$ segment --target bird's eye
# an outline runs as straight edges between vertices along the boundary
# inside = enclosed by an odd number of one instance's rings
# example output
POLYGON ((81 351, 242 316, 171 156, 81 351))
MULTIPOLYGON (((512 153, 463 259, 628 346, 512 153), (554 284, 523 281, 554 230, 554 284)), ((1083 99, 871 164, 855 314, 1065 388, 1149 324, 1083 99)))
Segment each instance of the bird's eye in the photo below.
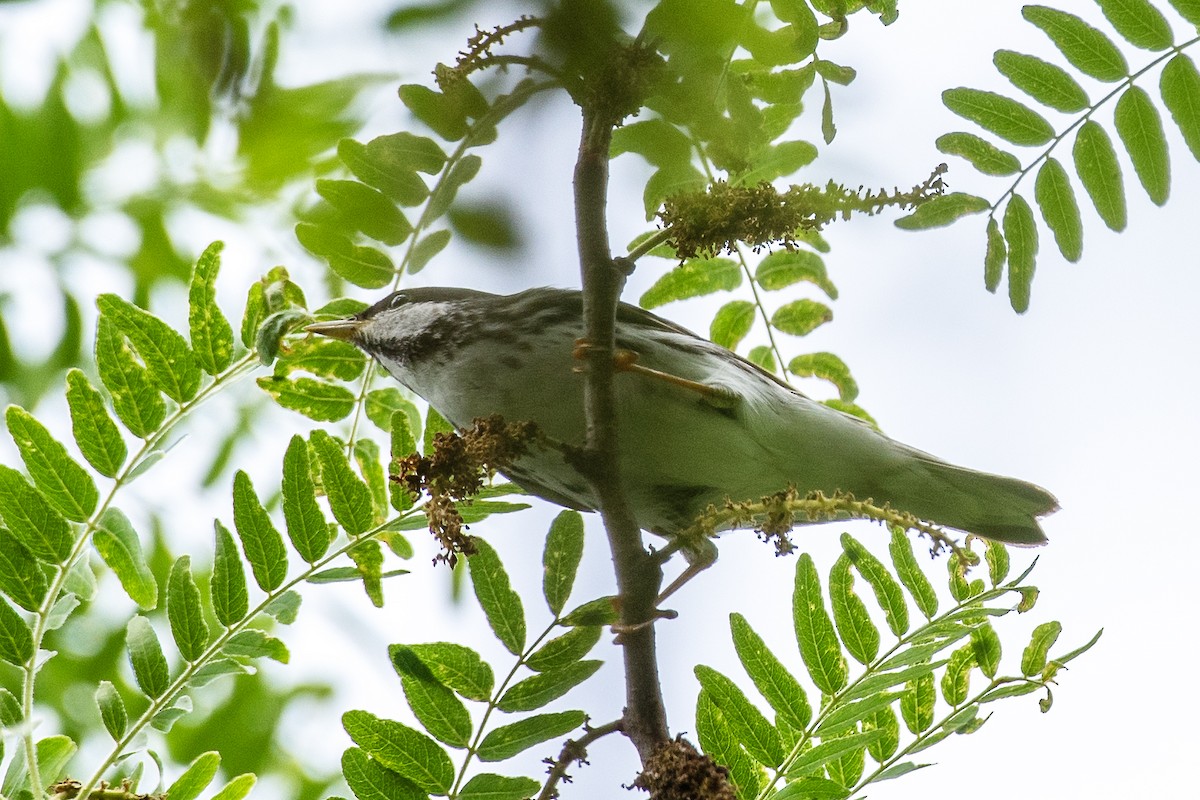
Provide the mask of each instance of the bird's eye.
POLYGON ((393 294, 389 303, 389 307, 394 309, 402 305, 407 301, 407 297, 401 293, 398 292, 393 294))

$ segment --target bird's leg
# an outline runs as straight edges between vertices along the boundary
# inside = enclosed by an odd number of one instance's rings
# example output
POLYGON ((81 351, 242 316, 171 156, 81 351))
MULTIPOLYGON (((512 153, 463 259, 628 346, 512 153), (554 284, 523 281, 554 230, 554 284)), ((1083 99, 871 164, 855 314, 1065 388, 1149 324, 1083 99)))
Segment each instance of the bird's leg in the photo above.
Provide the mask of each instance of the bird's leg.
MULTIPOLYGON (((617 348, 612 354, 614 371, 634 373, 664 381, 673 385, 693 391, 701 395, 703 401, 717 408, 734 408, 740 399, 736 393, 723 387, 715 386, 692 380, 641 365, 637 363, 639 356, 637 352, 624 348, 617 348)), ((595 349, 589 340, 580 338, 575 341, 573 356, 580 360, 587 358, 595 349)))
POLYGON ((702 547, 690 546, 680 536, 674 538, 663 548, 654 553, 656 559, 661 563, 665 563, 672 555, 683 549, 689 566, 661 592, 656 600, 656 605, 660 604, 698 575, 716 562, 718 553, 715 545, 710 539, 704 539, 702 547))

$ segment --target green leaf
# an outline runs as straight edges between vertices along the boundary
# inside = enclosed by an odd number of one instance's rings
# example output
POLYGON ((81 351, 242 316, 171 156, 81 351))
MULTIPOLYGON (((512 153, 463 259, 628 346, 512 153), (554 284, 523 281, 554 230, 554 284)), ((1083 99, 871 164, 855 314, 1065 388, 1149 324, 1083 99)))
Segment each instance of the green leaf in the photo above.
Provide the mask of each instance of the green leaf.
POLYGON ((218 521, 214 521, 215 535, 215 552, 211 582, 211 597, 216 617, 223 626, 230 627, 244 618, 248 612, 248 594, 244 570, 231 533, 218 521))
POLYGON ((899 762, 884 770, 875 778, 875 782, 879 782, 893 779, 918 770, 931 766, 931 764, 916 764, 912 762, 899 762))
POLYGON ((778 373, 778 364, 776 360, 774 351, 768 345, 759 345, 751 348, 746 357, 748 361, 760 367, 764 370, 772 374, 778 373))
MULTIPOLYGON (((383 557, 381 546, 377 540, 366 540, 349 550, 348 554, 355 563, 355 568, 361 581, 365 592, 375 607, 382 608, 384 604, 382 592, 382 580, 384 576, 382 571, 383 557)), ((408 571, 401 571, 402 575, 408 571)))
POLYGON ((848 556, 844 555, 838 558, 831 570, 829 578, 829 591, 834 621, 842 642, 851 656, 866 666, 879 654, 880 634, 870 617, 865 605, 853 590, 853 578, 850 568, 851 563, 848 556))
POLYGON ((412 227, 401 211, 381 192, 357 181, 318 179, 316 185, 317 193, 338 210, 343 220, 367 236, 390 246, 400 245, 412 231, 412 227))
MULTIPOLYGON (((193 706, 190 696, 181 695, 153 715, 150 721, 150 726, 161 733, 168 733, 178 720, 193 710, 193 706)), ((201 668, 198 672, 206 672, 221 662, 210 662, 201 668)))
POLYGON ((220 264, 220 252, 224 244, 218 241, 209 245, 198 260, 194 268, 189 288, 189 329, 192 347, 197 362, 202 369, 211 375, 216 375, 230 366, 233 354, 233 332, 230 324, 217 305, 215 286, 220 264))
POLYGON ((963 704, 969 695, 971 673, 977 663, 973 646, 969 644, 957 650, 952 654, 941 679, 941 687, 946 703, 953 707, 963 704))
POLYGON ((20 703, 13 694, 6 689, 0 688, 0 726, 7 728, 13 727, 20 724, 24 719, 23 712, 20 703))
POLYGON ((122 512, 110 506, 99 520, 99 525, 93 535, 93 542, 101 557, 113 572, 130 598, 143 610, 155 609, 158 601, 158 586, 141 549, 141 543, 132 525, 122 512))
POLYGON ((233 494, 234 524, 242 544, 243 551, 258 585, 266 592, 270 592, 282 585, 287 573, 287 556, 282 537, 273 525, 268 514, 261 504, 248 475, 240 469, 235 475, 233 494))
POLYGON ((0 659, 19 667, 23 667, 34 655, 32 634, 27 624, 15 610, 6 602, 0 599, 0 659))
POLYGON ((999 637, 990 623, 985 622, 975 628, 971 636, 971 643, 976 660, 982 672, 989 678, 994 678, 998 669, 1001 656, 1001 643, 999 637))
POLYGON ((0 528, 0 589, 19 605, 29 611, 35 612, 39 610, 47 590, 46 574, 31 552, 8 529, 0 528))
POLYGON ((365 711, 352 710, 345 713, 342 719, 344 728, 354 742, 382 765, 411 781, 425 791, 434 794, 446 794, 454 782, 454 768, 448 755, 433 739, 396 721, 379 718, 365 711))
POLYGON ((828 145, 835 139, 837 127, 834 123, 831 92, 827 81, 821 81, 824 96, 821 114, 821 128, 823 141, 828 145))
POLYGON ((401 679, 403 691, 411 709, 419 722, 434 738, 449 746, 462 749, 469 745, 473 728, 470 716, 466 708, 450 689, 431 677, 425 678, 403 673, 401 679))
POLYGON ((1039 674, 1046 667, 1048 651, 1056 642, 1062 630, 1062 624, 1056 621, 1050 621, 1039 625, 1035 628, 1030 642, 1023 651, 1021 663, 1022 675, 1029 677, 1039 674))
POLYGON ((100 713, 102 722, 106 730, 115 741, 119 741, 124 736, 128 723, 128 715, 123 701, 112 682, 105 680, 100 682, 94 696, 100 713))
POLYGON ((689 164, 691 156, 691 143, 687 136, 679 128, 663 119, 655 119, 638 121, 623 125, 613 131, 609 155, 612 159, 622 154, 631 152, 640 155, 649 163, 657 167, 683 166, 689 164))
MULTIPOLYGON (((419 426, 420 418, 415 405, 405 397, 400 390, 392 387, 369 391, 366 397, 365 412, 367 416, 377 427, 386 432, 392 432, 392 416, 397 412, 403 412, 408 421, 407 429, 419 426)), ((415 452, 415 445, 412 450, 401 455, 406 455, 410 452, 415 452)))
POLYGON ((442 138, 448 141, 457 141, 465 136, 469 130, 465 110, 445 95, 420 84, 405 84, 400 87, 399 92, 400 99, 413 114, 442 138))
POLYGON ((828 710, 825 718, 817 729, 816 735, 823 739, 842 736, 855 731, 855 726, 863 720, 874 715, 879 710, 889 708, 894 702, 902 697, 903 692, 879 693, 850 703, 838 703, 828 710))
POLYGON ((581 604, 560 619, 560 624, 568 627, 583 626, 607 626, 618 622, 619 616, 617 612, 617 598, 613 596, 604 596, 581 604))
POLYGON ((417 173, 418 169, 432 175, 440 172, 446 160, 445 152, 431 139, 407 133, 398 133, 375 138, 365 145, 351 139, 342 139, 337 148, 339 157, 360 181, 380 191, 402 206, 414 206, 424 202, 430 192, 426 183, 417 173))
POLYGON ((899 746, 900 735, 898 718, 895 711, 891 706, 878 709, 873 715, 863 718, 862 727, 864 732, 879 730, 883 734, 880 738, 869 745, 868 752, 876 762, 883 764, 895 754, 899 746))
POLYGON ((1167 144, 1160 116, 1148 94, 1139 86, 1131 86, 1120 96, 1115 109, 1115 127, 1133 163, 1135 172, 1151 200, 1157 205, 1164 205, 1169 194, 1170 178, 1170 168, 1167 144))
POLYGON ((824 262, 819 254, 808 250, 793 249, 795 250, 780 250, 769 254, 759 262, 755 272, 755 282, 765 290, 773 291, 788 287, 802 281, 806 281, 820 287, 830 299, 837 299, 838 293, 835 285, 829 280, 824 262))
POLYGON ((566 711, 562 712, 536 715, 505 726, 495 728, 486 735, 478 748, 477 755, 481 761, 490 762, 505 760, 514 756, 531 747, 567 734, 580 727, 587 720, 583 711, 566 711))
POLYGON ((994 293, 999 285, 1007 258, 1007 249, 998 223, 994 217, 989 217, 986 229, 986 238, 987 242, 984 260, 984 271, 985 287, 989 292, 994 293))
POLYGON ((604 662, 596 660, 580 661, 561 667, 536 674, 513 685, 502 695, 497 703, 497 708, 506 712, 531 711, 538 709, 557 699, 592 676, 604 662))
POLYGON ((905 693, 900 702, 901 716, 911 734, 918 735, 929 729, 933 722, 934 708, 936 701, 936 695, 933 674, 926 674, 907 682, 905 693))
POLYGON ((267 634, 261 630, 248 628, 240 631, 232 636, 222 648, 222 652, 229 656, 248 658, 269 658, 285 665, 290 659, 290 654, 285 644, 280 640, 267 634))
POLYGON ((1181 53, 1170 60, 1163 69, 1160 78, 1160 89, 1164 102, 1194 158, 1200 161, 1200 74, 1191 59, 1181 53))
POLYGON ((1110 229, 1118 232, 1124 229, 1127 219, 1124 188, 1119 164, 1108 133, 1096 122, 1088 120, 1080 128, 1073 147, 1073 157, 1076 170, 1100 217, 1110 229))
POLYGON ((1168 0, 1172 7, 1188 22, 1200 30, 1200 0, 1168 0))
POLYGON ((111 320, 116 327, 131 343, 144 362, 149 380, 176 403, 183 403, 195 396, 200 384, 201 370, 185 339, 160 319, 113 294, 102 294, 97 299, 97 305, 102 315, 111 320))
POLYGON ((920 204, 912 214, 899 218, 895 222, 896 227, 907 230, 921 230, 950 225, 962 217, 988 210, 991 206, 987 199, 962 193, 949 193, 935 197, 920 204))
POLYGON ((377 442, 367 438, 359 438, 354 442, 353 449, 354 462, 370 491, 376 520, 381 521, 388 514, 388 488, 381 457, 381 452, 377 442))
POLYGON ((1038 172, 1035 184, 1035 200, 1047 225, 1054 235, 1059 250, 1068 261, 1075 263, 1081 258, 1083 229, 1078 205, 1066 171, 1056 159, 1048 157, 1038 172))
POLYGON ((68 558, 73 542, 74 534, 67 522, 25 478, 21 473, 0 463, 0 515, 16 537, 40 560, 53 564, 61 564, 68 558))
POLYGON ((788 303, 776 310, 771 318, 771 325, 785 333, 798 336, 804 336, 811 332, 821 325, 832 320, 833 312, 829 307, 819 302, 807 298, 803 298, 788 303))
POLYGON ((90 475, 68 455, 65 447, 55 439, 43 425, 25 410, 17 406, 9 406, 6 412, 8 430, 34 483, 48 502, 66 518, 78 522, 85 522, 95 509, 98 502, 98 492, 90 475))
POLYGON ((1038 246, 1038 235, 1032 212, 1026 200, 1020 194, 1014 194, 1006 207, 1003 219, 1003 229, 1009 252, 1009 294, 1011 307, 1019 313, 1024 313, 1028 308, 1038 246))
POLYGON ((1031 681, 1027 682, 1004 684, 984 693, 978 700, 979 704, 998 701, 1002 699, 1030 694, 1043 688, 1040 684, 1031 681))
POLYGON ((257 776, 251 773, 244 773, 233 778, 212 796, 211 800, 240 800, 247 796, 257 782, 257 776))
POLYGON ((872 588, 890 629, 897 637, 901 637, 909 628, 908 609, 901 587, 887 570, 883 563, 876 558, 860 543, 848 534, 843 533, 840 541, 847 555, 855 567, 872 588))
POLYGON ((186 769, 167 790, 167 795, 174 800, 195 800, 199 795, 212 781, 215 777, 221 760, 220 754, 215 751, 208 751, 196 757, 186 769))
POLYGON ((759 691, 780 717, 797 730, 805 730, 811 718, 812 711, 804 689, 791 673, 768 648, 763 640, 752 628, 742 614, 730 614, 730 625, 734 644, 739 660, 759 691))
POLYGON ((190 556, 184 554, 176 560, 169 575, 167 589, 167 613, 172 633, 181 655, 187 662, 194 662, 202 656, 209 642, 210 633, 204 618, 199 591, 191 574, 190 556))
POLYGON ((752 162, 752 168, 736 175, 737 184, 748 186, 755 186, 762 182, 771 182, 779 178, 792 175, 815 160, 818 153, 817 148, 809 142, 800 140, 789 140, 770 145, 752 162))
POLYGON ((556 617, 560 614, 571 592, 582 555, 584 543, 584 529, 582 516, 578 512, 568 510, 560 512, 552 523, 547 537, 543 558, 543 592, 550 610, 556 617))
POLYGON ((282 624, 289 625, 295 622, 303 598, 294 590, 289 590, 274 598, 263 608, 264 612, 282 624))
POLYGON ((320 466, 322 484, 335 520, 353 537, 372 529, 375 523, 371 494, 366 484, 354 473, 342 448, 326 431, 318 429, 312 432, 310 441, 320 466))
POLYGON ((454 643, 440 642, 407 646, 396 644, 389 646, 389 655, 396 670, 401 674, 411 674, 421 677, 428 675, 468 699, 482 702, 490 700, 494 684, 494 676, 491 668, 473 649, 454 643))
POLYGON ((284 377, 300 369, 321 377, 349 381, 359 377, 366 367, 366 358, 362 351, 350 343, 333 339, 312 336, 292 343, 285 354, 281 355, 275 366, 275 377, 284 377))
POLYGON ((793 620, 797 639, 803 660, 818 689, 828 695, 834 694, 845 686, 848 675, 847 665, 831 621, 824 607, 819 576, 810 555, 804 552, 798 559, 793 597, 793 620))
POLYGON ((1003 543, 989 540, 986 544, 985 557, 989 570, 989 578, 993 587, 999 586, 1008 574, 1010 566, 1010 560, 1008 548, 1003 543))
POLYGON ((341 761, 342 772, 347 784, 351 789, 358 800, 426 800, 429 794, 410 781, 371 758, 361 748, 351 747, 344 751, 341 761))
POLYGON ((580 626, 570 629, 567 633, 546 642, 526 660, 526 666, 538 673, 562 668, 579 661, 590 652, 601 637, 602 631, 601 626, 580 626))
POLYGON ((494 633, 511 653, 519 656, 524 648, 526 637, 526 624, 520 597, 511 587, 510 581, 495 550, 483 540, 476 539, 477 552, 468 558, 469 573, 476 596, 494 633))
POLYGON ((748 301, 736 300, 725 304, 716 313, 710 327, 710 337, 712 341, 731 350, 736 350, 737 346, 749 332, 755 320, 756 308, 754 304, 748 301))
POLYGON ((877 730, 853 734, 824 741, 805 752, 794 761, 787 771, 789 776, 803 777, 839 758, 858 749, 867 747, 882 736, 882 732, 877 730))
POLYGON ((127 456, 126 446, 115 423, 109 415, 101 395, 90 383, 82 371, 72 368, 67 375, 67 390, 66 395, 72 422, 72 432, 80 451, 97 472, 107 477, 116 477, 127 456))
MULTIPOLYGON (((36 744, 36 755, 42 780, 49 786, 67 777, 67 766, 78 748, 73 740, 63 734, 40 739, 36 744)), ((11 761, 5 775, 3 785, 0 789, 5 797, 21 797, 26 798, 30 796, 29 778, 27 770, 27 762, 23 754, 11 761)))
POLYGON ((741 268, 736 262, 726 258, 696 258, 688 261, 663 274, 639 299, 639 305, 649 310, 674 301, 708 295, 720 291, 729 291, 740 286, 742 278, 741 268))
POLYGON ((451 231, 443 229, 431 232, 419 241, 410 251, 404 267, 409 274, 415 274, 421 271, 428 263, 432 259, 448 245, 452 237, 451 231))
POLYGON ((348 237, 328 224, 298 223, 295 229, 296 238, 309 251, 327 260, 332 270, 341 277, 353 284, 364 288, 375 289, 385 287, 395 279, 396 268, 388 256, 375 248, 357 245, 348 237))
POLYGON ((450 208, 459 189, 476 176, 482 164, 482 159, 475 155, 467 155, 454 164, 434 192, 423 214, 423 219, 429 221, 442 217, 450 208))
POLYGON ((858 394, 858 386, 844 361, 833 353, 825 352, 801 354, 788 363, 788 372, 799 377, 817 377, 830 382, 838 388, 840 399, 845 402, 853 402, 858 394))
POLYGON ((705 754, 729 770, 729 776, 736 789, 739 800, 748 800, 757 794, 762 778, 762 768, 748 755, 734 735, 724 716, 708 692, 700 691, 696 705, 696 737, 705 754))
POLYGON ((166 408, 162 397, 150 382, 145 368, 138 363, 123 337, 112 322, 102 315, 98 321, 95 349, 98 371, 102 382, 111 395, 114 410, 121 421, 134 435, 144 439, 157 430, 165 418, 166 408))
POLYGON ((487 773, 473 775, 458 795, 459 800, 522 800, 535 796, 540 786, 539 782, 527 777, 508 777, 487 773))
POLYGON ((126 644, 137 684, 145 694, 152 698, 158 698, 165 692, 169 684, 169 674, 167 662, 158 639, 149 621, 141 615, 132 617, 127 626, 126 644))
POLYGON ((990 142, 974 134, 963 132, 951 132, 938 137, 935 144, 939 151, 945 154, 959 156, 970 162, 975 169, 983 174, 1001 176, 1013 175, 1020 171, 1021 162, 1015 155, 997 147, 990 142))
POLYGON ((1170 25, 1164 16, 1148 0, 1096 0, 1104 15, 1117 31, 1128 41, 1137 47, 1153 51, 1165 50, 1173 45, 1173 37, 1170 25))
POLYGON ((1033 56, 1008 50, 999 50, 994 53, 993 62, 997 69, 1016 87, 1040 103, 1065 113, 1076 113, 1088 107, 1089 101, 1087 94, 1074 78, 1060 67, 1033 56))
POLYGON ((1044 117, 1019 102, 1000 94, 963 87, 945 90, 942 94, 943 103, 950 111, 975 123, 986 130, 1014 144, 1025 146, 1039 146, 1048 143, 1054 136, 1054 128, 1044 117))
POLYGON ((299 555, 309 564, 315 563, 324 555, 330 542, 330 534, 327 522, 317 502, 311 468, 308 445, 300 435, 293 435, 284 457, 282 487, 282 503, 288 536, 299 555))
POLYGON ((643 202, 647 222, 653 219, 666 198, 673 195, 691 191, 701 191, 707 186, 708 182, 704 175, 689 163, 659 168, 646 181, 643 192, 643 202))
POLYGON ((1128 74, 1128 65, 1122 53, 1106 35, 1077 16, 1049 7, 1033 5, 1023 6, 1022 14, 1026 20, 1045 32, 1070 63, 1083 73, 1104 82, 1114 82, 1124 79, 1128 74))
POLYGON ((703 665, 697 665, 694 670, 703 690, 709 695, 718 708, 733 734, 751 756, 761 763, 774 768, 783 762, 784 752, 779 735, 758 709, 753 706, 737 686, 730 679, 719 672, 703 665))
POLYGON ((485 247, 504 249, 515 248, 520 242, 520 234, 515 220, 507 205, 492 202, 470 203, 460 202, 450 207, 447 217, 454 230, 465 241, 485 247))
POLYGON ((298 412, 311 419, 322 422, 336 422, 348 416, 353 409, 356 399, 353 393, 344 387, 304 376, 294 380, 277 377, 261 377, 256 380, 259 387, 271 395, 280 406, 298 412))

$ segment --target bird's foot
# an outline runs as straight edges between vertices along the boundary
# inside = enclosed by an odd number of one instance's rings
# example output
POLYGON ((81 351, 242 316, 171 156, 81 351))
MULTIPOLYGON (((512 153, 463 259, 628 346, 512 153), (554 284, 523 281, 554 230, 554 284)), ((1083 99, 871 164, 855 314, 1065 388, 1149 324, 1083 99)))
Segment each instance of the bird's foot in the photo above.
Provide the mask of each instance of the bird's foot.
MULTIPOLYGON (((625 348, 618 348, 612 352, 613 371, 633 373, 656 379, 698 393, 704 402, 718 408, 734 408, 739 402, 741 397, 729 389, 695 381, 638 364, 639 354, 635 351, 625 348)), ((573 357, 579 360, 584 360, 599 350, 588 339, 582 338, 574 342, 573 357)), ((575 371, 582 371, 582 367, 577 367, 575 371)))

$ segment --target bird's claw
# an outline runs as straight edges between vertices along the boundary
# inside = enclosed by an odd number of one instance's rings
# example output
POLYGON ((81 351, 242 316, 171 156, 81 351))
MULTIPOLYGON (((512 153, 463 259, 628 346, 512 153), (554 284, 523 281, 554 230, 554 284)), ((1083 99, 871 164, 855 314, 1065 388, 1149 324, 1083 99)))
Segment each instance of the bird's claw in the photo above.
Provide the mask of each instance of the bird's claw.
MULTIPOLYGON (((638 364, 639 354, 635 351, 625 348, 617 348, 612 353, 613 371, 633 373, 660 380, 668 383, 700 394, 703 402, 715 407, 724 409, 736 407, 740 400, 740 396, 726 388, 695 381, 638 364)), ((575 339, 572 355, 577 360, 587 359, 600 350, 586 338, 575 339)), ((580 372, 584 371, 583 367, 575 367, 573 371, 580 372)))

